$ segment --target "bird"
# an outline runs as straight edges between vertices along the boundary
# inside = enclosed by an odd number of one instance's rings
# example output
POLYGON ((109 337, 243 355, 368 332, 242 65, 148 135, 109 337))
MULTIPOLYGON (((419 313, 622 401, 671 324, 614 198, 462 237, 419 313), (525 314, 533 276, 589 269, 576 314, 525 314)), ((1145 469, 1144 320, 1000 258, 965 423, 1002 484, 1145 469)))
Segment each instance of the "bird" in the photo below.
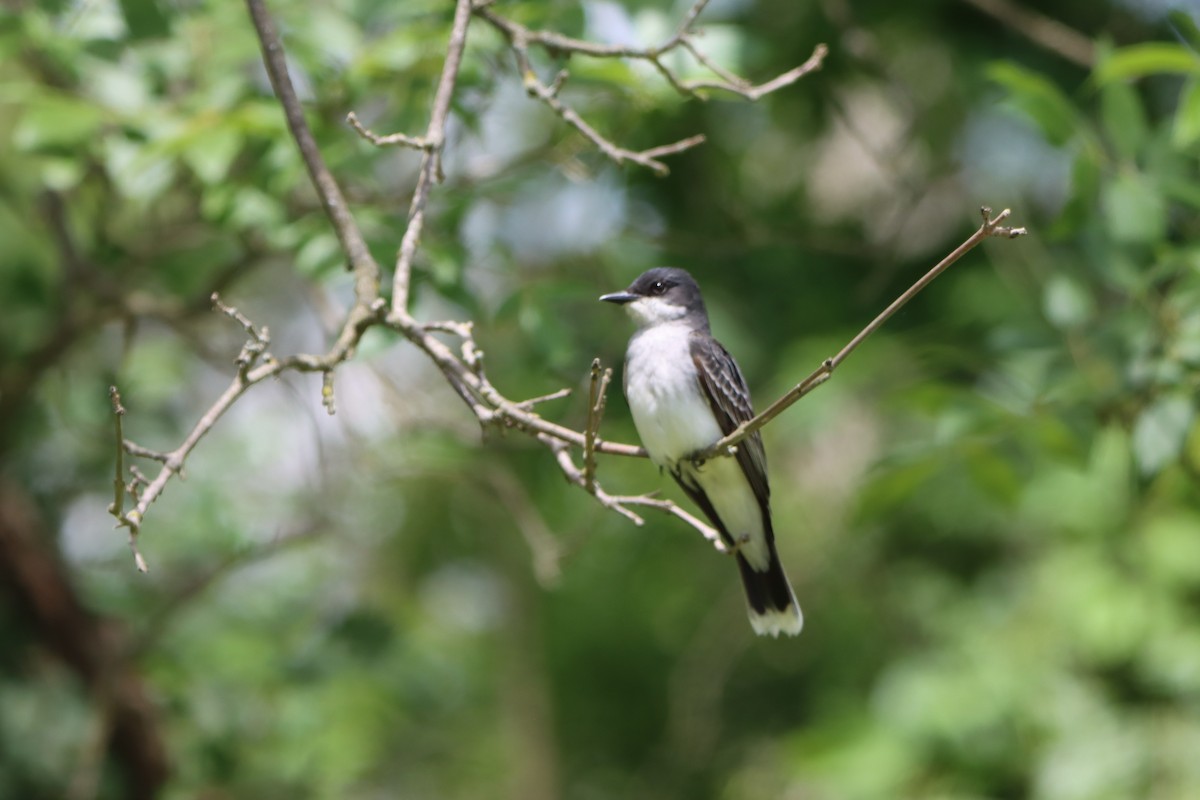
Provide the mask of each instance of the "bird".
POLYGON ((651 462, 668 472, 718 531, 727 550, 734 554, 744 588, 750 625, 758 635, 797 635, 803 627, 803 615, 778 556, 773 529, 765 448, 757 430, 737 445, 734 456, 718 455, 703 461, 694 457, 754 415, 749 390, 736 361, 712 335, 706 307, 698 284, 685 269, 658 266, 643 273, 623 291, 601 295, 600 300, 622 306, 638 326, 628 343, 623 370, 623 388, 638 434, 651 462))

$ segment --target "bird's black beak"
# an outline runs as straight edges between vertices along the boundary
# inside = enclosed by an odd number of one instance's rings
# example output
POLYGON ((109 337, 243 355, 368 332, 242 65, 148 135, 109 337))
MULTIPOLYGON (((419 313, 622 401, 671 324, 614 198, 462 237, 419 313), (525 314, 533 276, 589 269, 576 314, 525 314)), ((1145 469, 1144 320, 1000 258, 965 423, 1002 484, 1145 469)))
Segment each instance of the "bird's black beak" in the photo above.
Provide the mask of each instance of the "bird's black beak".
POLYGON ((625 291, 602 295, 598 300, 602 301, 614 303, 619 305, 623 305, 637 299, 639 296, 625 291))

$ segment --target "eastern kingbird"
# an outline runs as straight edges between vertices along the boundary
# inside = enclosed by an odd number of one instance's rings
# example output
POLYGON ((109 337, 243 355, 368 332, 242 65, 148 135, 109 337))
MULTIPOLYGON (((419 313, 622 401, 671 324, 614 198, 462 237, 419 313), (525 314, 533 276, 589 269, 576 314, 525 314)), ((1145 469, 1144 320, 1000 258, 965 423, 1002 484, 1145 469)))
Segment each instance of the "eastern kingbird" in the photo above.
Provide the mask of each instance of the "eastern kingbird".
POLYGON ((639 326, 628 345, 624 370, 624 389, 637 431, 652 462, 667 470, 717 529, 728 548, 735 553, 745 591, 751 625, 759 635, 799 634, 803 624, 802 614, 777 555, 771 519, 765 450, 757 431, 738 445, 735 457, 718 456, 701 463, 691 457, 754 416, 749 392, 735 360, 711 334, 701 290, 687 271, 675 268, 654 268, 640 275, 626 291, 603 295, 600 300, 622 305, 639 326))

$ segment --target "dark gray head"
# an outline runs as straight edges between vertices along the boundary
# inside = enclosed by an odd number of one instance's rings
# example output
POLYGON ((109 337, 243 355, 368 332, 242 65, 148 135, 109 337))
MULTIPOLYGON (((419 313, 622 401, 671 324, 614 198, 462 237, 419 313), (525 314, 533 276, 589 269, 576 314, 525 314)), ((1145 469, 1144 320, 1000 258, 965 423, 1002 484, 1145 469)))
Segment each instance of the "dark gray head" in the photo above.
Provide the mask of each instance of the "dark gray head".
POLYGON ((697 284, 688 272, 680 268, 658 267, 641 274, 625 291, 603 295, 599 300, 621 304, 642 328, 658 324, 681 321, 696 329, 708 329, 708 321, 704 302, 697 284))

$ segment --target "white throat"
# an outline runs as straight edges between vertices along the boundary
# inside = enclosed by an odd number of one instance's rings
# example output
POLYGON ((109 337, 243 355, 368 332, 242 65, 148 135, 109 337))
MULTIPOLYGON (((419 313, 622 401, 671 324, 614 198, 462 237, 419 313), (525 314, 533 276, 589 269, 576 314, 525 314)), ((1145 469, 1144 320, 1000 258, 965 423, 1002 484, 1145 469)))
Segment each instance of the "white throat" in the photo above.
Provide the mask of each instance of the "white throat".
POLYGON ((636 322, 639 328, 644 328, 665 323, 674 322, 682 319, 687 315, 688 311, 686 307, 670 303, 659 297, 641 297, 626 304, 625 308, 630 317, 636 322))

